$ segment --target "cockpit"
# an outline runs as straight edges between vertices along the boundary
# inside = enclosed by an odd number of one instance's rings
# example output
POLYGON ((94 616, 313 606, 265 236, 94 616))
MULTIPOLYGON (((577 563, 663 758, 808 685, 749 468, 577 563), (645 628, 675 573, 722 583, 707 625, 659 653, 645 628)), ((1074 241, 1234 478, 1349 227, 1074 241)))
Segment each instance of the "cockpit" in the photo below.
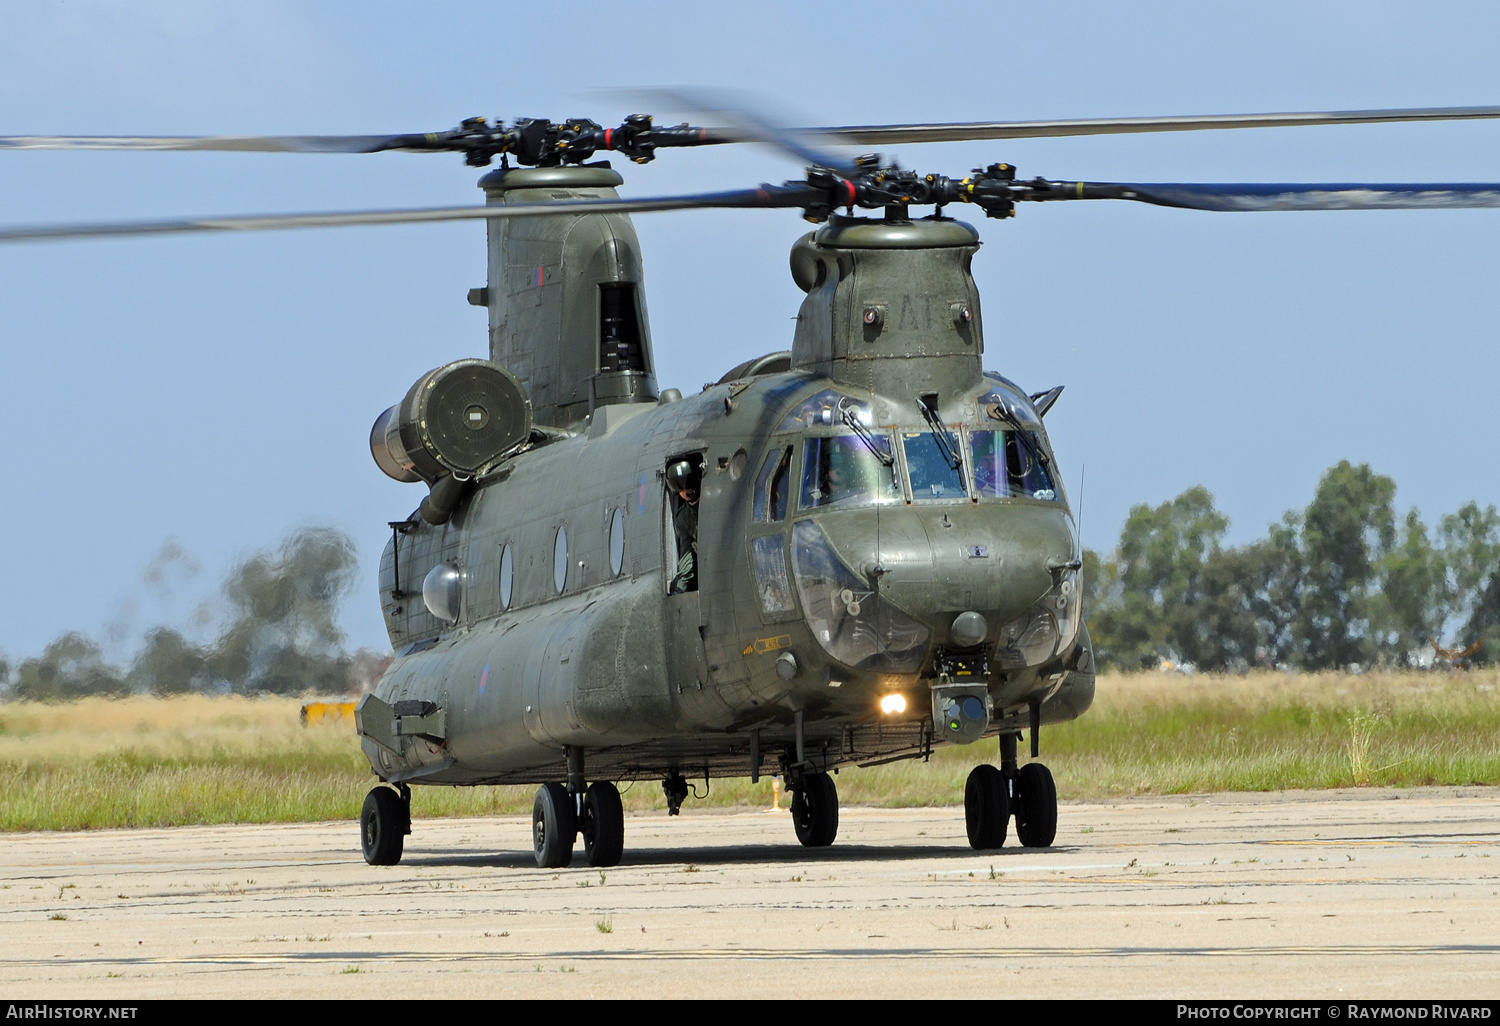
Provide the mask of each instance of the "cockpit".
MULTIPOLYGON (((1019 394, 995 390, 977 403, 996 426, 943 425, 930 423, 925 429, 872 429, 868 404, 827 390, 809 398, 783 420, 780 430, 803 432, 795 447, 801 451, 800 481, 795 490, 798 510, 839 509, 911 502, 1011 500, 1019 498, 1051 502, 1064 502, 1043 443, 1040 420, 1019 394)), ((761 523, 783 519, 788 501, 793 445, 772 452, 757 481, 754 518, 761 523)))
MULTIPOLYGON (((962 422, 943 423, 934 397, 919 404, 920 425, 896 423, 879 398, 871 402, 825 389, 799 403, 780 421, 755 476, 750 527, 752 563, 762 614, 776 620, 802 614, 822 648, 838 662, 858 670, 901 674, 917 672, 927 656, 933 626, 925 597, 938 555, 924 530, 888 525, 882 546, 879 519, 842 518, 843 511, 903 509, 919 518, 938 514, 944 527, 994 523, 981 512, 990 503, 1024 506, 1026 530, 1047 533, 1067 558, 1071 527, 1038 413, 1029 398, 1008 383, 991 379, 989 392, 973 399, 962 422), (888 564, 879 583, 867 573, 871 561, 888 564), (928 568, 914 576, 893 567, 924 565, 928 568)), ((1046 591, 1046 578, 1035 588, 1041 604, 1012 623, 1012 612, 988 640, 999 666, 1039 665, 1076 636, 1076 623, 1061 622, 1071 597, 1046 591), (1045 620, 1046 631, 1030 629, 1032 619, 1045 620)), ((988 592, 1008 586, 989 561, 994 527, 982 526, 962 546, 955 565, 943 564, 944 587, 968 580, 965 601, 993 616, 1004 603, 986 601, 988 592)), ((1053 586, 1073 588, 1071 570, 1053 573, 1053 586)), ((1026 573, 1019 562, 1007 572, 1026 573)))

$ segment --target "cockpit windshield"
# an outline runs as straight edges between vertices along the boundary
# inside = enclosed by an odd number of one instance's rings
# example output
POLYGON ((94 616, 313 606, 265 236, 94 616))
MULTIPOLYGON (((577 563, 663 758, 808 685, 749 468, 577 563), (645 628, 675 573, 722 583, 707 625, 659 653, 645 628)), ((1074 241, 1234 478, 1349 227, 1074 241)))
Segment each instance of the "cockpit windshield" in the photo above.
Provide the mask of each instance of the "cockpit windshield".
POLYGON ((1060 498, 1047 467, 1038 459, 1043 449, 1035 432, 1028 432, 1024 438, 1019 431, 976 430, 969 432, 976 493, 980 498, 1006 498, 1020 496, 1056 502, 1060 498))
POLYGON ((948 433, 949 446, 944 447, 935 431, 903 433, 902 440, 914 501, 959 498, 967 495, 959 452, 959 440, 956 434, 948 433))
POLYGON ((880 456, 890 454, 890 437, 882 433, 872 433, 869 441, 854 434, 809 437, 804 440, 802 484, 800 506, 807 509, 838 505, 844 506, 867 505, 896 502, 902 500, 902 492, 891 467, 880 456))

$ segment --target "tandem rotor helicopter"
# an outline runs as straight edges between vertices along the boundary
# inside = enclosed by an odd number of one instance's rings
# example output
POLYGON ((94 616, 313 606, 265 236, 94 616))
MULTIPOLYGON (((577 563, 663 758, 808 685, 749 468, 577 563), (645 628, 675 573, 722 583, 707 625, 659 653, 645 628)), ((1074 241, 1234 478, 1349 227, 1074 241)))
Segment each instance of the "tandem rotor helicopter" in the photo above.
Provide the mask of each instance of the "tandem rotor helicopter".
POLYGON ((1048 847, 1056 834, 1057 790, 1039 755, 1041 727, 1081 716, 1093 701, 1096 668, 1080 601, 1081 545, 1044 421, 1063 389, 1030 392, 983 366, 983 317, 969 263, 981 244, 975 228, 946 214, 962 204, 1002 220, 1024 203, 1114 199, 1212 211, 1500 207, 1500 184, 1133 184, 1024 179, 1002 162, 954 178, 905 170, 872 154, 845 161, 823 147, 1500 117, 1500 107, 791 129, 677 96, 721 127, 660 126, 643 114, 610 128, 585 119, 467 120, 451 131, 420 135, 279 137, 3 137, 0 149, 231 150, 315 153, 458 152, 483 174, 484 206, 0 229, 0 241, 482 219, 488 224, 488 279, 468 300, 489 310, 489 359, 462 358, 426 373, 373 424, 370 449, 382 472, 428 490, 412 514, 391 522, 378 585, 395 661, 356 709, 357 732, 378 784, 365 799, 359 828, 366 861, 392 865, 403 855, 413 785, 537 784, 532 833, 539 867, 569 865, 580 835, 589 865, 607 867, 621 860, 625 827, 617 781, 660 779, 672 815, 689 795, 688 779, 781 774, 791 795, 794 833, 804 846, 831 845, 838 831, 837 769, 925 757, 939 746, 998 739, 999 765, 978 764, 964 788, 968 840, 978 850, 1003 846, 1012 817, 1021 845, 1048 847), (818 226, 791 246, 791 274, 805 293, 790 345, 738 363, 696 396, 658 387, 633 213, 701 208, 789 208, 818 226), (747 142, 780 146, 807 164, 805 179, 724 192, 622 200, 608 152, 644 165, 662 149, 747 142))

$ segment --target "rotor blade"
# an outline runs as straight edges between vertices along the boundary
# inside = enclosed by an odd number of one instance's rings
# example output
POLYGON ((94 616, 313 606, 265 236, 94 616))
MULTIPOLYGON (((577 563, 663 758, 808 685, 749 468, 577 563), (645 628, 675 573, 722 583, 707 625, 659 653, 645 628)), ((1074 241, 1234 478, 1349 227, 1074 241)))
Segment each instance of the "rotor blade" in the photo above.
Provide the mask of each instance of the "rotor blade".
POLYGON ((758 142, 783 150, 805 164, 846 172, 852 170, 850 162, 827 151, 824 147, 844 143, 820 129, 795 128, 778 122, 762 111, 750 109, 748 102, 727 93, 663 89, 636 93, 679 108, 723 120, 727 127, 714 130, 714 136, 721 142, 758 142))
POLYGON ((476 207, 425 208, 397 210, 191 218, 149 221, 0 228, 0 243, 89 238, 232 231, 250 231, 471 220, 490 220, 529 216, 624 213, 710 208, 777 208, 802 207, 823 197, 824 193, 810 186, 793 184, 713 193, 652 198, 583 200, 533 204, 500 204, 476 207))
POLYGON ((1272 183, 1229 184, 1182 183, 1133 184, 1119 183, 1039 182, 1047 188, 1026 199, 1125 199, 1165 206, 1223 212, 1471 208, 1500 207, 1500 183, 1379 184, 1355 183, 1280 184, 1272 183))
POLYGON ((206 137, 152 136, 18 136, 0 137, 0 150, 58 149, 62 150, 207 151, 330 153, 368 153, 405 148, 403 144, 424 136, 228 136, 206 137))
MULTIPOLYGON (((718 115, 731 123, 723 130, 708 130, 702 143, 762 142, 790 153, 803 162, 848 171, 848 162, 827 153, 825 147, 836 145, 883 146, 911 143, 1012 139, 1229 129, 1484 119, 1500 118, 1500 106, 1485 106, 1197 116, 1146 117, 796 128, 781 125, 722 96, 678 91, 657 91, 647 94, 696 111, 718 115)), ((0 136, 0 150, 46 149, 79 150, 290 152, 307 153, 368 153, 398 150, 421 152, 450 149, 439 142, 447 133, 387 135, 243 136, 0 136)))
POLYGON ((1192 131, 1202 130, 1484 119, 1500 118, 1500 106, 1421 108, 1350 111, 1088 119, 834 127, 809 130, 841 145, 888 146, 894 144, 1192 131))

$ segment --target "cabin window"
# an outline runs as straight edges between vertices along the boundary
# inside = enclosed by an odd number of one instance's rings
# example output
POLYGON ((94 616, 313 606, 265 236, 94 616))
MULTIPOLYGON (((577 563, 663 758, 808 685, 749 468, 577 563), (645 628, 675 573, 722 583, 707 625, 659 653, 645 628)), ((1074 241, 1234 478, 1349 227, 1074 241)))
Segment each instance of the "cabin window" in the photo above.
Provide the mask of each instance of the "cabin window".
POLYGON ((568 566, 568 540, 565 526, 559 526, 555 535, 554 550, 554 583, 556 591, 559 595, 563 593, 567 582, 568 566))
POLYGON ((512 546, 506 543, 501 554, 499 580, 499 596, 502 609, 509 609, 512 601, 514 571, 512 546))
POLYGON ((609 559, 612 576, 619 576, 622 571, 625 545, 625 520, 623 508, 616 508, 611 515, 609 533, 609 559))
POLYGON ((787 514, 788 481, 793 449, 788 445, 779 451, 772 451, 767 457, 763 468, 757 480, 753 506, 753 520, 758 523, 782 521, 787 514))

